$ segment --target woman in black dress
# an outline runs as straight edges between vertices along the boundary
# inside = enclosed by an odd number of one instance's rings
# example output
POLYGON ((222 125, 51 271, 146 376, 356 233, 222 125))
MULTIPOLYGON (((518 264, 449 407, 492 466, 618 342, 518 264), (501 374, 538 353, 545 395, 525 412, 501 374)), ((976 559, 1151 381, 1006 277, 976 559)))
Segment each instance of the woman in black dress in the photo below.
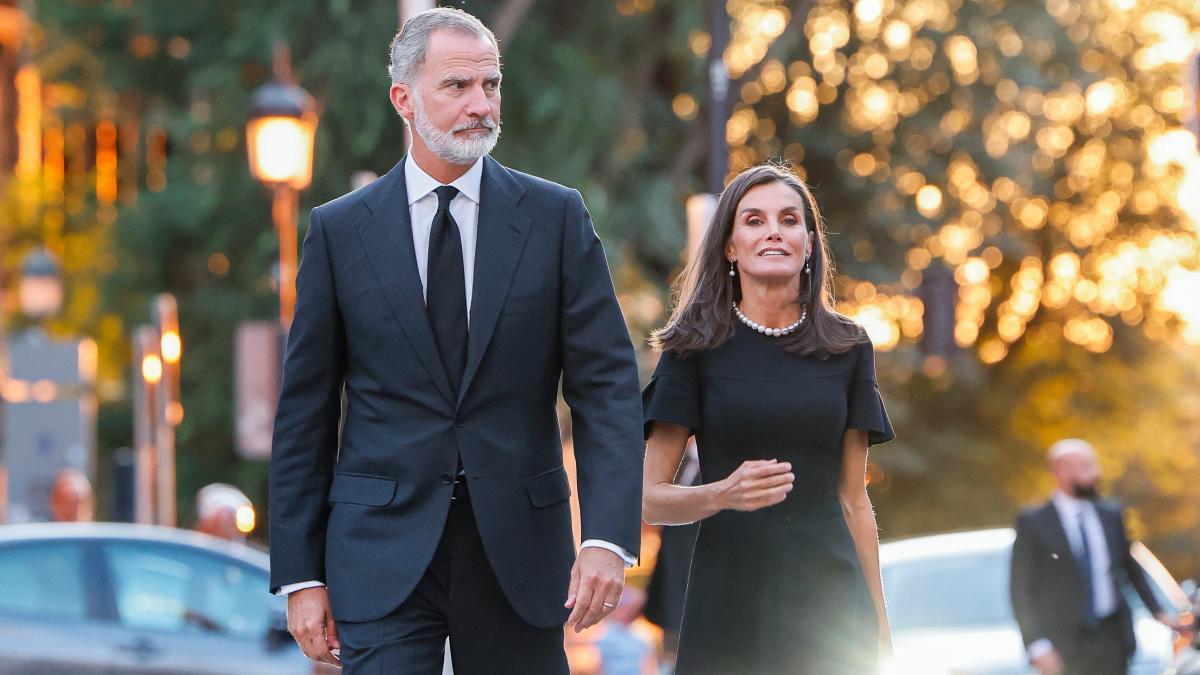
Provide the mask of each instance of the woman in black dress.
POLYGON ((876 386, 872 345, 861 328, 832 309, 832 272, 819 211, 806 185, 793 172, 774 166, 756 166, 741 173, 725 189, 700 247, 682 276, 677 306, 669 322, 652 340, 662 353, 656 372, 643 394, 648 443, 644 479, 644 518, 654 524, 701 522, 688 587, 676 672, 681 675, 714 674, 859 675, 875 672, 878 653, 891 649, 879 568, 877 527, 864 480, 869 446, 895 437, 876 386), (703 484, 691 488, 672 484, 688 437, 697 439, 703 484))

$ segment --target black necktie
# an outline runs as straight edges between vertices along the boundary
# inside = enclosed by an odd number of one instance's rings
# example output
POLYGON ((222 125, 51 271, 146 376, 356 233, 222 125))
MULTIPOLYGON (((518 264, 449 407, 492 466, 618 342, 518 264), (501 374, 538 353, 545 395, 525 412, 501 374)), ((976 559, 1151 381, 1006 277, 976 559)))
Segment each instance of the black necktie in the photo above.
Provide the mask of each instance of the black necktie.
POLYGON ((1081 570, 1084 589, 1084 613, 1085 623, 1090 626, 1095 624, 1097 620, 1095 604, 1095 589, 1091 553, 1085 522, 1086 514, 1086 507, 1079 511, 1077 526, 1081 542, 1078 563, 1081 570))
POLYGON ((458 395, 466 359, 468 329, 463 257, 458 227, 449 211, 450 203, 460 191, 452 186, 440 186, 435 191, 439 200, 437 212, 434 217, 429 241, 426 288, 427 308, 438 348, 453 392, 458 395))

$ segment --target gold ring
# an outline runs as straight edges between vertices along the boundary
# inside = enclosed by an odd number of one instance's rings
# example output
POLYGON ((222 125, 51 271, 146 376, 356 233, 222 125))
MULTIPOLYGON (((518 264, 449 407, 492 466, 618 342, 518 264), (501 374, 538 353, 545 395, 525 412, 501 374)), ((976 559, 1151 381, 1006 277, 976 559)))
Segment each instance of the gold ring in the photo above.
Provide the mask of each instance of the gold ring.
POLYGON ((607 609, 612 609, 616 606, 612 603, 609 603, 606 602, 602 603, 602 606, 607 609))

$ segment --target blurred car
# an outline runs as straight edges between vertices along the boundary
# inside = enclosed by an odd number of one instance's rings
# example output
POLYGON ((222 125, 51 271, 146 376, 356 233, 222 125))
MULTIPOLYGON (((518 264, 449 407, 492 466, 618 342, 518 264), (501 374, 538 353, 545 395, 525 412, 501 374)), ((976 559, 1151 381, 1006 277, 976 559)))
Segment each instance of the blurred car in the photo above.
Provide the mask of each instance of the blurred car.
POLYGON ((263 551, 186 530, 116 523, 41 523, 0 527, 0 674, 86 675, 125 673, 188 675, 237 674, 272 675, 305 675, 328 672, 307 659, 286 632, 286 599, 268 595, 269 558, 263 551))
MULTIPOLYGON (((927 536, 886 543, 881 546, 881 568, 893 635, 894 657, 882 670, 887 675, 1037 675, 1030 666, 1009 599, 1010 558, 1015 532, 1009 528, 927 536)), ((1154 619, 1131 587, 1121 589, 1133 611, 1137 648, 1129 670, 1130 675, 1155 675, 1170 671, 1178 650, 1183 648, 1174 632, 1154 619)), ((1186 595, 1149 550, 1135 543, 1132 550, 1136 561, 1147 571, 1160 604, 1184 614, 1190 610, 1186 595)))

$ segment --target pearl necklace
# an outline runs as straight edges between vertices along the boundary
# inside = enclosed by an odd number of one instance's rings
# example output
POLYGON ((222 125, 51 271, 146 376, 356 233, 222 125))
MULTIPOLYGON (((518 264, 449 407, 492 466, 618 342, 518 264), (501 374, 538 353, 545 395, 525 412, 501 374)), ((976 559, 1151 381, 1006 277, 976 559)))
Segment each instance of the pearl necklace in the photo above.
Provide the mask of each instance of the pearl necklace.
POLYGON ((735 302, 733 305, 733 310, 740 321, 750 328, 762 334, 772 337, 781 337, 789 334, 795 331, 805 320, 807 316, 807 308, 803 309, 799 320, 786 327, 780 328, 770 328, 757 323, 751 320, 743 313, 735 302))

